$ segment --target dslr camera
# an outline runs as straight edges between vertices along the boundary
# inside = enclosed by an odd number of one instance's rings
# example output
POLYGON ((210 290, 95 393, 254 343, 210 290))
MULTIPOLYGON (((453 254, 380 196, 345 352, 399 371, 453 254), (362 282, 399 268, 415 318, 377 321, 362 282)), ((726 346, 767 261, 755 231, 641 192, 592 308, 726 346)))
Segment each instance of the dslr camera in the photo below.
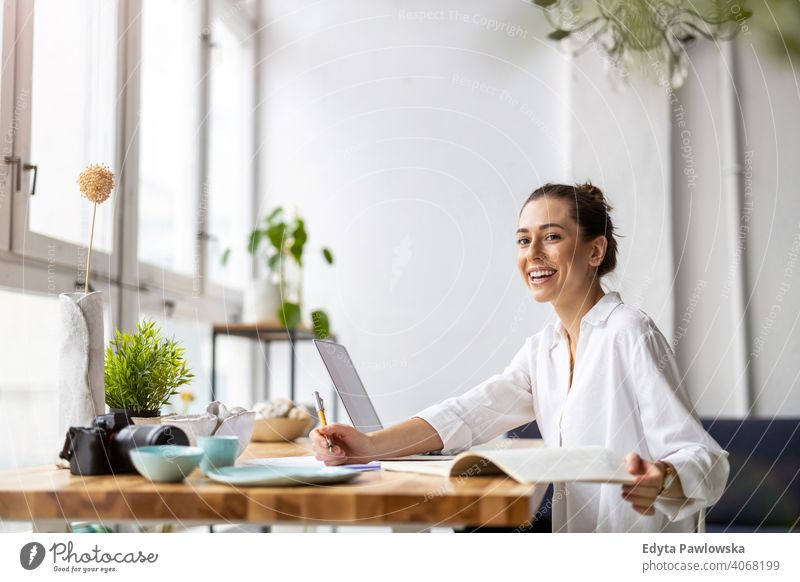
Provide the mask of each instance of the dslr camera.
POLYGON ((168 425, 134 425, 127 413, 110 413, 95 417, 90 427, 70 427, 67 433, 64 445, 58 457, 70 462, 70 472, 75 475, 90 475, 136 473, 130 457, 130 451, 138 447, 169 444, 189 446, 188 437, 180 428, 168 425))

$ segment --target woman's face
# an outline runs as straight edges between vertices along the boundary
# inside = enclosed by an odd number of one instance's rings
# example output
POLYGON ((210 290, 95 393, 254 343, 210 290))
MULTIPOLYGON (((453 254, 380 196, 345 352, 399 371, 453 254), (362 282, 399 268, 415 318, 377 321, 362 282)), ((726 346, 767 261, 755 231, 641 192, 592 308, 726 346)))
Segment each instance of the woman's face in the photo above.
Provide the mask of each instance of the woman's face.
POLYGON ((583 301, 592 284, 597 268, 602 261, 607 243, 605 237, 601 236, 586 242, 579 234, 577 223, 572 217, 569 203, 561 199, 543 196, 525 205, 520 215, 517 233, 517 263, 520 274, 535 300, 539 302, 550 302, 555 305, 583 301))

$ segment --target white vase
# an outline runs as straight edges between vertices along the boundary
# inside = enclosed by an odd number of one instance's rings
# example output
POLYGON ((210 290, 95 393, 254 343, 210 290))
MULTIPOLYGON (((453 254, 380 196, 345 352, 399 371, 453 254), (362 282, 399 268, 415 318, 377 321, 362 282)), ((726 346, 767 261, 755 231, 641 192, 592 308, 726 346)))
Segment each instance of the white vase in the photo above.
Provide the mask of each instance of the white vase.
POLYGON ((281 290, 279 284, 266 279, 254 279, 249 283, 244 292, 242 322, 279 326, 280 322, 277 315, 282 302, 281 290))
POLYGON ((64 436, 70 426, 89 426, 94 417, 105 413, 104 374, 104 321, 102 292, 97 291, 86 294, 82 293, 65 293, 59 295, 61 322, 59 344, 59 450, 63 442, 64 436))

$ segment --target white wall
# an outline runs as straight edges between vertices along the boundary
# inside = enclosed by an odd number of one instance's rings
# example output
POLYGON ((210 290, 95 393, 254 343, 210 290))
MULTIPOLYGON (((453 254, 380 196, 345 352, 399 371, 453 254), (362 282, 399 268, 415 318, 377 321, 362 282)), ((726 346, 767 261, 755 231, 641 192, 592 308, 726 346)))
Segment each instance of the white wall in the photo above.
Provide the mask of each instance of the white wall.
POLYGON ((682 175, 687 163, 677 155, 673 160, 676 253, 680 254, 676 293, 676 317, 691 315, 688 330, 678 349, 680 364, 700 410, 709 414, 740 415, 737 396, 742 387, 735 364, 733 335, 743 325, 746 332, 746 357, 750 367, 750 398, 746 406, 753 415, 800 415, 800 391, 798 387, 800 335, 798 328, 800 297, 796 280, 800 253, 800 200, 796 194, 800 173, 797 161, 800 150, 800 102, 797 81, 785 56, 781 59, 763 47, 763 35, 754 30, 736 38, 736 95, 740 103, 740 159, 744 205, 734 225, 726 215, 731 201, 724 188, 726 171, 723 154, 726 121, 720 110, 721 91, 720 70, 724 58, 715 46, 704 43, 690 51, 694 68, 679 95, 687 114, 688 146, 698 173, 694 189, 682 175), (743 259, 745 272, 745 299, 748 306, 744 319, 731 309, 731 272, 743 259), (690 315, 690 298, 699 287, 697 307, 690 315))
MULTIPOLYGON (((331 245, 338 263, 329 270, 314 255, 306 271, 307 305, 328 307, 336 334, 348 347, 385 423, 399 420, 447 396, 460 393, 506 366, 526 336, 536 333, 550 316, 549 307, 533 304, 515 270, 514 232, 518 210, 528 194, 541 183, 565 179, 565 58, 544 38, 544 24, 538 8, 518 1, 361 2, 347 0, 334 3, 266 0, 265 13, 260 70, 265 98, 260 109, 263 131, 260 162, 265 180, 261 191, 263 204, 294 203, 308 220, 311 246, 331 245)), ((301 349, 303 376, 298 395, 329 383, 312 347, 301 349)), ((272 381, 277 391, 284 385, 286 353, 274 349, 276 365, 272 381)))
POLYGON ((589 180, 601 188, 613 207, 612 217, 619 239, 618 267, 608 279, 606 286, 619 291, 623 301, 641 308, 652 317, 666 337, 671 337, 673 328, 673 274, 670 187, 669 115, 665 90, 651 80, 631 78, 630 85, 621 90, 615 90, 606 76, 602 60, 596 52, 589 51, 573 61, 570 68, 569 145, 570 180, 578 182, 589 180))
MULTIPOLYGON (((740 223, 750 225, 743 246, 749 306, 744 321, 731 309, 736 230, 729 216, 722 151, 725 141, 718 48, 705 42, 692 46, 690 76, 675 97, 657 83, 658 70, 619 92, 610 85, 598 56, 590 51, 573 62, 545 38, 548 29, 538 8, 521 1, 336 2, 263 0, 266 22, 261 53, 263 139, 260 154, 263 204, 294 203, 309 220, 312 247, 330 244, 339 263, 330 271, 314 256, 307 271, 308 306, 327 306, 340 339, 347 344, 385 421, 399 420, 431 402, 462 392, 503 367, 526 336, 537 332, 552 313, 529 300, 514 271, 512 231, 520 204, 532 189, 546 181, 592 181, 604 189, 615 207, 614 218, 621 235, 619 270, 606 284, 649 313, 674 345, 687 385, 701 415, 739 415, 733 336, 738 326, 745 325, 755 415, 800 415, 797 317, 800 311, 795 275, 800 244, 800 200, 797 196, 800 113, 797 83, 790 68, 759 48, 757 32, 739 37, 738 95, 741 103, 745 185, 754 204, 740 223)), ((328 384, 315 352, 303 346, 301 393, 328 384)), ((281 390, 286 354, 278 350, 272 385, 281 390)))

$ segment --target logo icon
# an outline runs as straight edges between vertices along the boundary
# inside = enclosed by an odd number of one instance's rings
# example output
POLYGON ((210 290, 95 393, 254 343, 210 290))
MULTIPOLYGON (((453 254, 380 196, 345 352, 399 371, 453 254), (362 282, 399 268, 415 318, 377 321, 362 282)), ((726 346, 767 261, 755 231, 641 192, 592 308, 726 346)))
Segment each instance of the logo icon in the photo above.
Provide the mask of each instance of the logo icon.
POLYGON ((23 546, 20 552, 20 562, 23 568, 27 570, 34 570, 42 563, 45 557, 45 549, 43 545, 37 542, 30 542, 23 546))

